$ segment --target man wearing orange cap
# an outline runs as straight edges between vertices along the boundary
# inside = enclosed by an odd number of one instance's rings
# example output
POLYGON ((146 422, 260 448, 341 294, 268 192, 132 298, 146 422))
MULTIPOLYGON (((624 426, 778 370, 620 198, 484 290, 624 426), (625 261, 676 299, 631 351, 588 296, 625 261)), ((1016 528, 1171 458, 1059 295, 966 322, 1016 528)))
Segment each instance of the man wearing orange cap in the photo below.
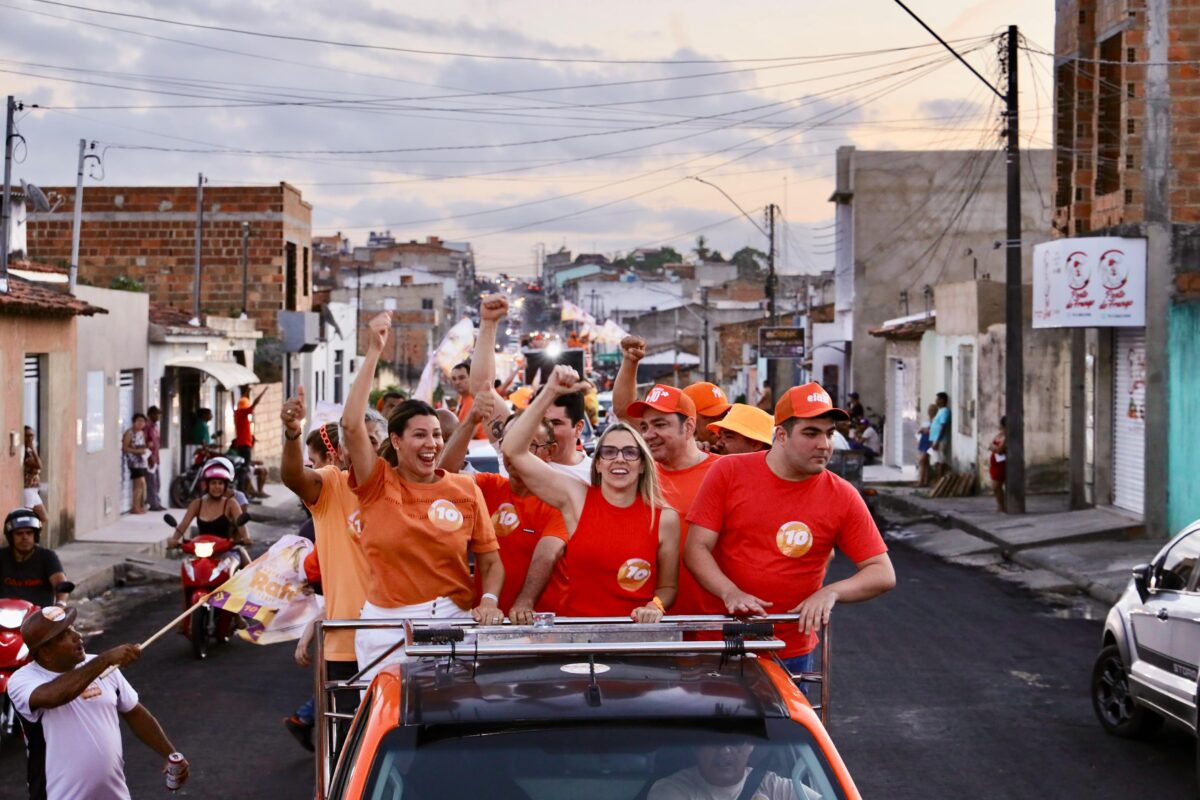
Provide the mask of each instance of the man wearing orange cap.
POLYGON ((709 382, 697 382, 686 387, 682 390, 693 402, 696 408, 697 418, 696 439, 711 446, 716 444, 718 438, 710 429, 711 424, 723 418, 731 406, 721 388, 709 382))
MULTIPOLYGON (((636 365, 644 353, 645 343, 640 337, 630 336, 622 340, 623 359, 614 384, 613 408, 619 417, 638 425, 654 459, 664 499, 681 517, 680 553, 688 533, 687 526, 682 520, 700 488, 708 471, 719 458, 714 454, 702 452, 696 441, 697 409, 691 397, 679 388, 659 384, 651 388, 644 401, 630 402, 636 395, 636 365)), ((686 570, 680 568, 678 594, 670 610, 675 614, 700 614, 703 607, 716 603, 686 570)))
POLYGON ((826 623, 836 602, 864 602, 895 587, 895 574, 884 542, 857 490, 825 468, 833 450, 831 438, 836 421, 849 419, 845 411, 833 407, 828 394, 818 383, 788 389, 775 406, 775 441, 766 452, 721 457, 710 470, 689 512, 690 529, 684 562, 703 588, 720 598, 729 613, 741 616, 788 612, 800 614, 799 627, 780 626, 776 634, 786 643, 781 655, 793 674, 810 671, 817 630, 826 623), (835 547, 853 560, 859 570, 849 578, 823 586, 827 565, 835 547))
POLYGON ((772 443, 774 427, 771 415, 753 406, 738 403, 732 404, 723 418, 707 425, 708 429, 717 438, 710 451, 723 455, 743 454, 757 452, 769 449, 772 443))

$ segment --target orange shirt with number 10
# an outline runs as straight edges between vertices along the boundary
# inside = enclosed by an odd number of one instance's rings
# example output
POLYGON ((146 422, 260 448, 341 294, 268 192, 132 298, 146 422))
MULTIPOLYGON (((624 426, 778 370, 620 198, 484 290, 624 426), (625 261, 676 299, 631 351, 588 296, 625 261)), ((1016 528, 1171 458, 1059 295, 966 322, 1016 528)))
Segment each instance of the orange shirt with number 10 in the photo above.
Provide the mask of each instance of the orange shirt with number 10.
MULTIPOLYGON (((520 496, 513 493, 509 479, 498 474, 478 473, 474 478, 485 499, 500 546, 500 555, 505 571, 504 586, 497 605, 505 612, 509 610, 524 584, 535 548, 543 537, 553 537, 566 541, 568 537, 564 521, 560 512, 533 495, 520 496)), ((476 569, 475 588, 477 601, 482 592, 482 575, 476 569)), ((536 610, 545 610, 540 602, 535 604, 536 610)))
POLYGON ((360 501, 364 523, 361 543, 372 569, 373 579, 367 589, 367 600, 378 607, 389 608, 419 604, 446 596, 463 610, 471 609, 474 592, 467 559, 468 546, 474 554, 496 551, 499 547, 483 496, 469 476, 437 471, 438 479, 430 484, 406 481, 381 458, 377 459, 369 477, 360 484, 352 471, 349 484, 360 501))
MULTIPOLYGON (((349 474, 332 465, 316 470, 321 480, 321 489, 317 501, 309 506, 313 520, 317 558, 322 570, 321 577, 326 603, 327 619, 358 619, 371 577, 371 570, 361 546, 362 521, 358 500, 349 487, 349 474)), ((335 661, 355 661, 354 630, 330 631, 326 640, 326 658, 335 661)))
POLYGON ((670 611, 674 615, 687 615, 713 613, 714 603, 720 607, 720 601, 703 589, 687 569, 682 560, 688 531, 687 514, 692 505, 709 470, 721 458, 715 454, 706 454, 705 458, 693 466, 678 470, 668 470, 656 462, 656 467, 664 500, 671 507, 679 513, 681 521, 680 528, 680 560, 678 593, 670 611))

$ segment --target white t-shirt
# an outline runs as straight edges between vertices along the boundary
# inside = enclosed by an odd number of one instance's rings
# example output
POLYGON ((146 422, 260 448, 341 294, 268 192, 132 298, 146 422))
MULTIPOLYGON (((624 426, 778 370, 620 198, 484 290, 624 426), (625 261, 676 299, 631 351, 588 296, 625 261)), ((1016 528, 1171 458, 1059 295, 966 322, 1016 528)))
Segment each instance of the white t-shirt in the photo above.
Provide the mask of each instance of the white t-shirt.
POLYGON ((880 453, 882 449, 879 433, 872 427, 866 427, 861 435, 861 442, 864 447, 876 453, 880 453))
MULTIPOLYGON (((130 798, 123 771, 123 754, 119 715, 131 711, 139 704, 138 694, 118 670, 94 682, 74 700, 59 707, 34 711, 29 708, 30 698, 35 689, 61 676, 32 661, 14 673, 8 684, 8 693, 16 710, 27 723, 30 770, 45 772, 47 800, 126 800, 130 798)), ((88 654, 83 664, 96 657, 88 654)))
POLYGON ((849 444, 844 435, 835 430, 832 434, 833 450, 847 450, 851 449, 849 444))
POLYGON ((581 459, 577 464, 571 465, 567 465, 557 462, 550 462, 550 466, 564 473, 572 476, 590 486, 592 482, 591 474, 592 466, 592 458, 584 454, 580 453, 581 459))
MULTIPOLYGON (((692 767, 680 771, 656 782, 649 791, 647 800, 734 800, 738 797, 751 770, 747 769, 745 778, 731 786, 715 786, 707 782, 699 773, 698 768, 692 767)), ((796 795, 791 782, 772 772, 766 772, 757 790, 753 793, 752 800, 796 800, 796 795)))

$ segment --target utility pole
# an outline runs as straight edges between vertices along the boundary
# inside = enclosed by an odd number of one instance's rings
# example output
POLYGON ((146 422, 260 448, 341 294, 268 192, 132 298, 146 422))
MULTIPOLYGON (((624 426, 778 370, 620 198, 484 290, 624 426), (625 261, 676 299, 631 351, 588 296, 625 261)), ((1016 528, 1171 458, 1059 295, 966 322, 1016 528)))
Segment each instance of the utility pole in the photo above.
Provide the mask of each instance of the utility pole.
MULTIPOLYGON (((775 238, 775 227, 776 205, 768 204, 766 208, 768 239, 769 244, 767 265, 768 269, 765 291, 768 307, 768 325, 773 326, 777 325, 775 255, 776 251, 775 238)), ((773 400, 777 401, 781 394, 783 387, 778 386, 779 376, 779 359, 767 359, 767 382, 771 390, 773 400)))
POLYGON ((198 327, 201 323, 201 279, 202 257, 204 175, 201 172, 198 176, 197 191, 197 215, 195 231, 193 303, 193 317, 190 323, 198 327))
POLYGON ((2 204, 0 208, 0 293, 9 293, 8 268, 10 237, 11 201, 11 181, 14 127, 14 115, 18 105, 12 95, 7 97, 6 108, 4 172, 2 204))
POLYGON ((712 373, 710 367, 710 336, 709 307, 708 303, 709 297, 709 286, 701 287, 701 301, 703 309, 703 345, 704 351, 703 362, 704 380, 707 382, 712 382, 712 373))
POLYGON ((1021 197, 1018 113, 1018 27, 1012 24, 1008 29, 1006 47, 1007 90, 1006 101, 1007 218, 1006 269, 1006 507, 1007 513, 1020 514, 1025 513, 1025 479, 1023 375, 1023 323, 1021 197))
POLYGON ((68 293, 73 295, 76 288, 81 230, 83 199, 83 188, 84 168, 86 157, 86 139, 80 139, 77 166, 77 180, 74 201, 74 206, 71 255, 69 265, 69 278, 68 293))
POLYGON ((243 274, 242 301, 242 308, 241 319, 247 319, 248 299, 248 258, 250 227, 249 223, 244 221, 241 225, 242 237, 242 270, 243 274))
POLYGON ((1005 103, 1007 187, 1006 284, 1005 410, 1007 436, 1006 443, 1006 512, 1012 514, 1025 513, 1025 494, 1023 329, 1021 197, 1018 111, 1018 28, 1014 24, 1008 27, 1003 63, 1007 76, 1006 92, 1001 92, 900 0, 893 0, 1005 103))

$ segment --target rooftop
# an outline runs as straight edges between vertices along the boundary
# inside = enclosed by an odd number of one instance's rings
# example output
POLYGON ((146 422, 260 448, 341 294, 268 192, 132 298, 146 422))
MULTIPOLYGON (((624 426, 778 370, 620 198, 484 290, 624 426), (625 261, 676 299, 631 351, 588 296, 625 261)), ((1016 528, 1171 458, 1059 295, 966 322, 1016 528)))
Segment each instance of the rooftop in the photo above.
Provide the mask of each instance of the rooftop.
POLYGON ((29 281, 10 272, 8 276, 9 288, 8 293, 0 293, 0 314, 40 317, 59 317, 90 316, 100 313, 108 314, 107 310, 90 304, 56 289, 51 284, 29 281))

